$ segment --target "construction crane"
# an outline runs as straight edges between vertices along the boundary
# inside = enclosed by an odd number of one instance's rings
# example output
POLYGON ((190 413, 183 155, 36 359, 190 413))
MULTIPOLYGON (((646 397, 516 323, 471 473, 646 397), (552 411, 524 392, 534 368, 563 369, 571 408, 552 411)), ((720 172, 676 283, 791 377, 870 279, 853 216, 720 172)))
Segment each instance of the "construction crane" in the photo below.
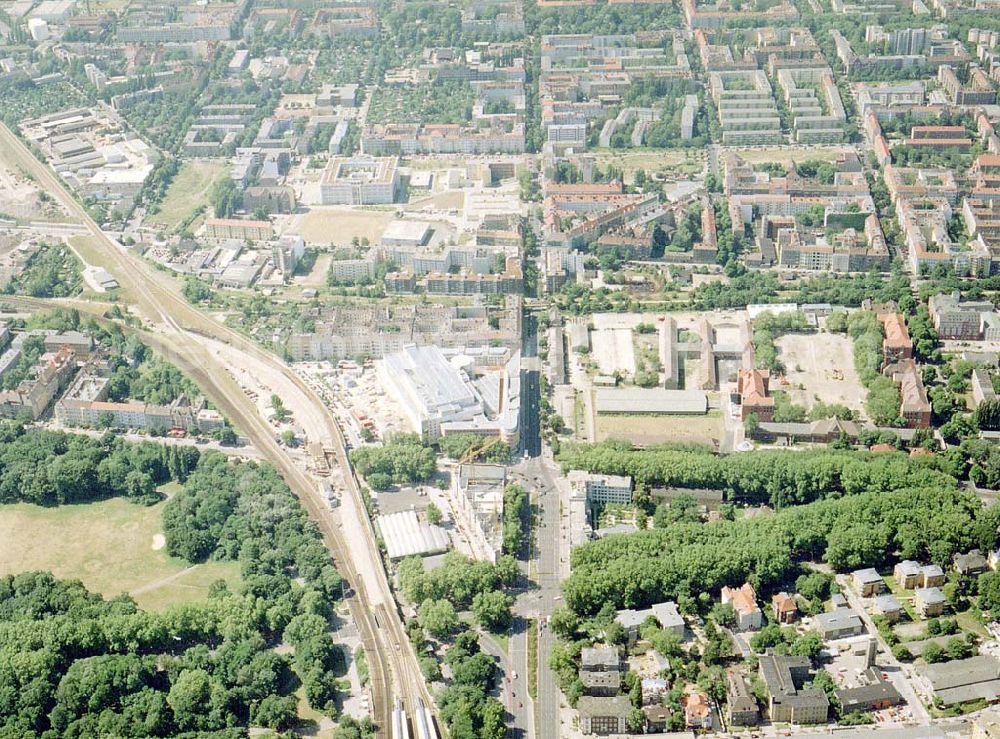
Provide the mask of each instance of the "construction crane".
POLYGON ((457 462, 461 465, 469 463, 480 457, 495 446, 503 441, 499 436, 486 438, 482 442, 472 446, 457 462))

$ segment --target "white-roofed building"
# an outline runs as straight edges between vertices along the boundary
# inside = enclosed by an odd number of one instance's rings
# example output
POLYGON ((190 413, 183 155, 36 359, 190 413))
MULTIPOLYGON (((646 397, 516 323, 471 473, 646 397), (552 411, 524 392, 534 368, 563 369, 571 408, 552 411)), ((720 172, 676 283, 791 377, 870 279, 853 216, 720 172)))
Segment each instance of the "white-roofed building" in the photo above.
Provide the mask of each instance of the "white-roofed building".
POLYGON ((484 436, 498 436, 512 446, 517 445, 520 404, 520 356, 517 352, 502 366, 484 365, 475 357, 462 354, 447 355, 437 346, 409 346, 384 358, 377 364, 377 373, 381 382, 400 404, 414 431, 420 433, 425 442, 432 443, 448 433, 478 433, 484 436))
POLYGON ((393 560, 411 556, 422 556, 443 553, 449 549, 449 538, 447 532, 441 527, 421 521, 416 512, 411 510, 378 516, 376 525, 385 545, 388 556, 393 560))

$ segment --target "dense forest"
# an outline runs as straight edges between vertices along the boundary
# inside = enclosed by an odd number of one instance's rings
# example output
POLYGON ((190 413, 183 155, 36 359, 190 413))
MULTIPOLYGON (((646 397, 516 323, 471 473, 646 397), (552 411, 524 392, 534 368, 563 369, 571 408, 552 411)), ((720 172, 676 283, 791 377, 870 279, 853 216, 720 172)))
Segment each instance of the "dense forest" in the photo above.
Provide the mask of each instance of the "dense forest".
POLYGON ((955 487, 955 480, 937 467, 945 467, 949 459, 936 457, 910 458, 902 454, 871 454, 867 452, 828 450, 803 451, 792 454, 781 450, 765 451, 722 457, 705 451, 666 448, 639 451, 622 442, 606 442, 592 445, 563 445, 559 458, 564 470, 582 469, 600 473, 628 475, 646 486, 720 489, 726 491, 727 499, 747 503, 766 503, 776 507, 807 503, 824 498, 871 492, 887 492, 909 487, 955 487))
POLYGON ((341 595, 342 585, 317 531, 273 467, 248 463, 234 464, 218 453, 201 454, 195 449, 124 443, 111 435, 101 439, 30 430, 8 423, 0 428, 0 500, 59 504, 123 495, 144 501, 152 498, 148 487, 173 478, 184 482, 183 489, 166 504, 164 520, 168 551, 193 563, 212 557, 240 561, 242 578, 238 592, 230 592, 222 581, 211 587, 209 601, 153 613, 141 611, 128 595, 105 601, 76 582, 59 582, 47 573, 27 573, 0 580, 0 735, 21 737, 104 736, 244 736, 249 725, 285 730, 297 721, 296 691, 300 686, 313 709, 334 715, 338 675, 343 673, 345 658, 329 636, 331 607, 341 595), (274 651, 279 644, 289 645, 288 654, 274 651))
POLYGON ((159 445, 151 443, 128 443, 110 434, 100 439, 66 433, 31 429, 10 421, 0 423, 0 503, 26 502, 46 506, 85 502, 121 496, 146 504, 160 500, 156 487, 170 480, 184 481, 199 462, 200 453, 197 448, 159 445))

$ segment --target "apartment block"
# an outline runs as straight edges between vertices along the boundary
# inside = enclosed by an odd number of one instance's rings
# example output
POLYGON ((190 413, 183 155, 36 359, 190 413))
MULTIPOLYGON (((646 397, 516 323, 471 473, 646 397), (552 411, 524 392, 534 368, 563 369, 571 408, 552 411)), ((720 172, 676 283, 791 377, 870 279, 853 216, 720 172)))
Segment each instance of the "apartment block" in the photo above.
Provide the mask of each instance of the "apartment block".
POLYGON ((737 145, 748 145, 782 143, 781 125, 771 86, 762 70, 748 71, 718 71, 709 74, 709 88, 718 111, 724 144, 737 145))
POLYGON ((320 201, 324 204, 366 205, 385 204, 396 202, 399 190, 398 157, 393 156, 385 157, 357 156, 348 158, 336 157, 330 159, 320 181, 320 201))

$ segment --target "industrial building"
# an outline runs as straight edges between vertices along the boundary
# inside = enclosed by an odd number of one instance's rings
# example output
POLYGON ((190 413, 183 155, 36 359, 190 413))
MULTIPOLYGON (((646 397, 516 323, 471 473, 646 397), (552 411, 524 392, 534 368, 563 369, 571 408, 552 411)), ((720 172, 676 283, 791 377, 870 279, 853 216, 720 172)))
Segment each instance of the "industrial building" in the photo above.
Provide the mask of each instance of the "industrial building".
POLYGON ((598 388, 595 392, 595 406, 598 414, 687 415, 704 415, 708 408, 707 396, 703 392, 694 390, 677 390, 658 388, 598 388))
POLYGON ((980 655, 971 658, 926 665, 920 669, 924 678, 930 683, 935 699, 947 706, 983 699, 989 701, 995 701, 1000 694, 1000 662, 994 656, 980 655))
POLYGON ((398 401, 413 430, 421 435, 425 442, 432 443, 448 433, 469 432, 490 436, 498 436, 513 447, 517 445, 520 407, 520 355, 516 352, 505 364, 498 366, 485 362, 482 356, 471 356, 457 352, 446 353, 437 346, 410 346, 387 356, 377 364, 377 373, 382 384, 398 401))
POLYGON ((825 692, 819 688, 805 688, 804 685, 810 680, 811 660, 807 657, 766 654, 759 657, 759 674, 766 687, 769 700, 769 714, 772 722, 784 722, 798 724, 810 724, 825 723, 828 717, 829 701, 825 692))

